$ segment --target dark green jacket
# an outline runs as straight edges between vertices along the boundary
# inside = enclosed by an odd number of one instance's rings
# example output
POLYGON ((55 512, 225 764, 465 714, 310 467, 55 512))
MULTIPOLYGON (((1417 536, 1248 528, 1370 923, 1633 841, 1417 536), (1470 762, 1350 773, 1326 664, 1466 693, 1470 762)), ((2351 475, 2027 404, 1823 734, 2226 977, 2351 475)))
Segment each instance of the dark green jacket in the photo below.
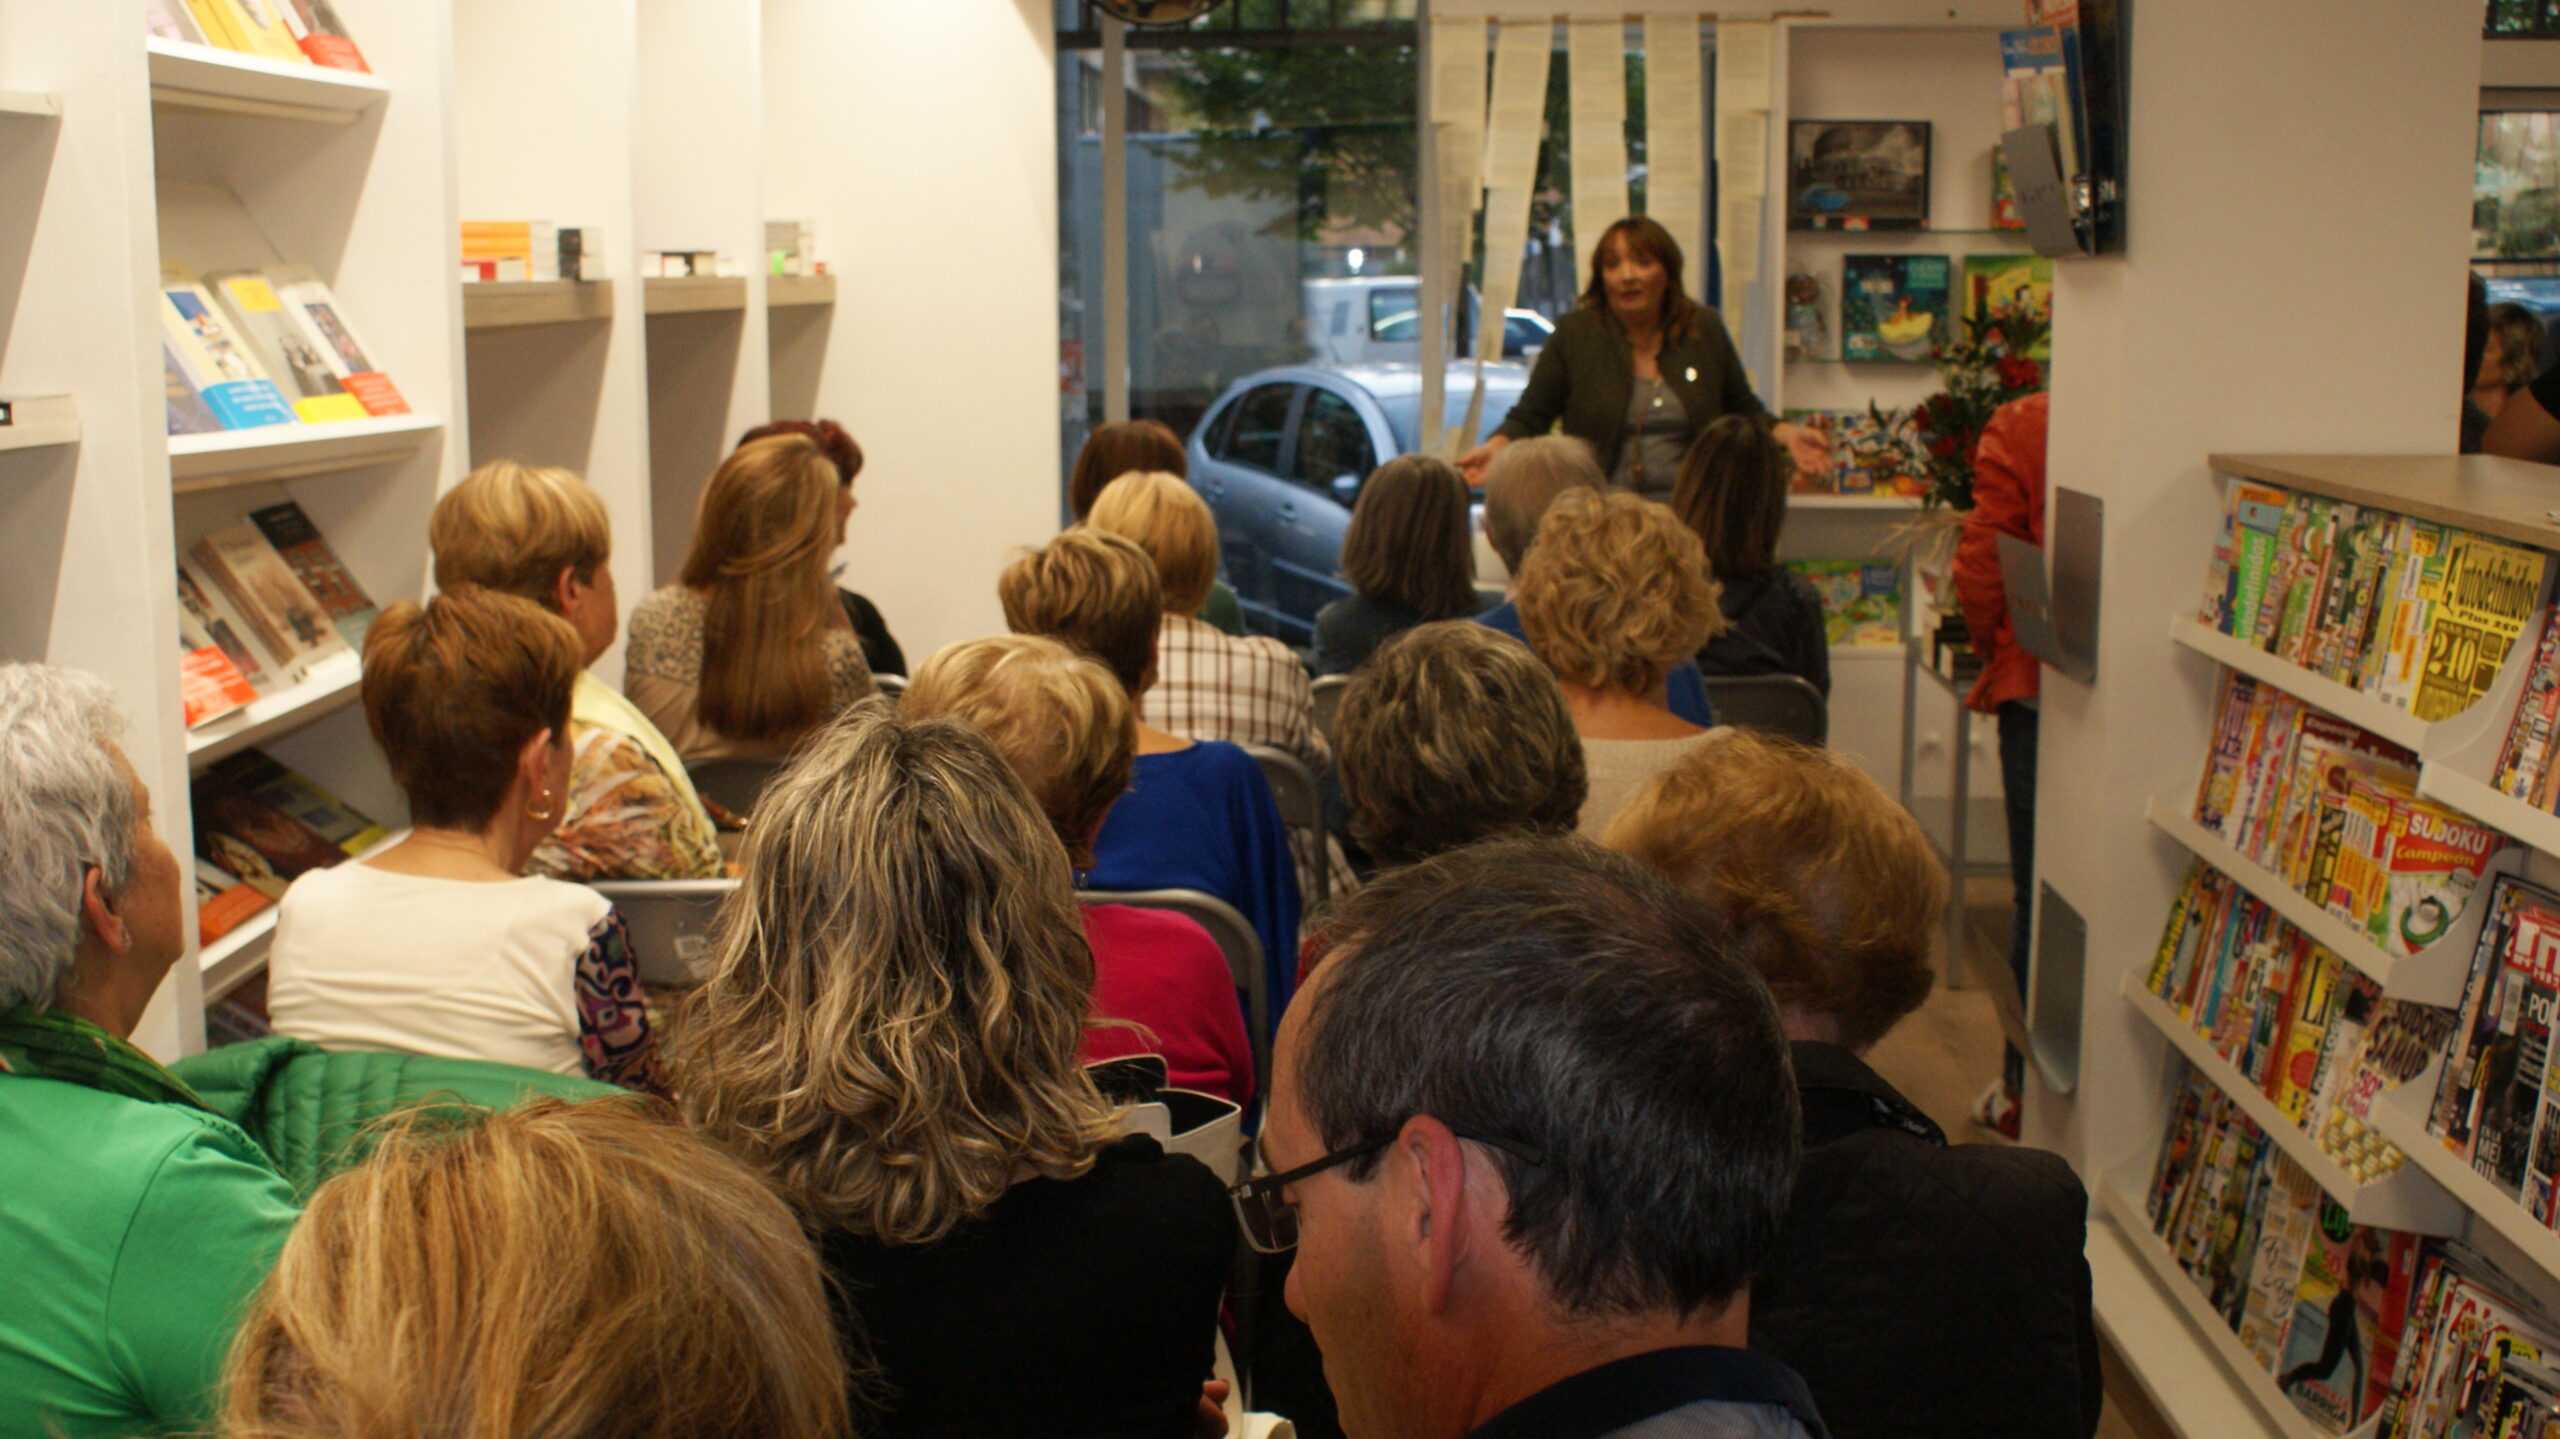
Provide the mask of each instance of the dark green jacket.
POLYGON ((221 1047, 179 1061, 170 1068, 215 1112, 255 1138, 293 1189, 305 1199, 318 1184, 370 1152, 369 1125, 395 1110, 426 1103, 455 1112, 508 1109, 540 1096, 574 1100, 630 1095, 629 1091, 595 1081, 490 1062, 371 1051, 324 1051, 307 1042, 278 1036, 221 1047))
MULTIPOLYGON (((1576 308, 1559 321, 1534 366, 1528 384, 1497 433, 1516 439, 1544 434, 1561 422, 1563 432, 1592 444, 1603 471, 1614 472, 1635 382, 1632 347, 1613 317, 1600 309, 1576 308)), ((1660 372, 1687 412, 1693 434, 1725 414, 1766 414, 1765 408, 1753 393, 1729 332, 1716 309, 1702 307, 1689 335, 1665 342, 1657 360, 1660 372)))

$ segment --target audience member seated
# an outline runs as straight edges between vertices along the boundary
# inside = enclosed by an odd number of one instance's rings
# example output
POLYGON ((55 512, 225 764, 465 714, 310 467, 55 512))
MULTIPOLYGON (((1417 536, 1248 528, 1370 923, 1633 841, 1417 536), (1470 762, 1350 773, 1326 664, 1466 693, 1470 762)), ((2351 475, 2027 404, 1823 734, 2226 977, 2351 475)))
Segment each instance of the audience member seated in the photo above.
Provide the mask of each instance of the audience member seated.
POLYGON ((184 866, 152 825, 149 793, 115 741, 123 726, 105 682, 84 673, 31 664, 0 664, 0 933, 0 1164, 8 1197, 0 1206, 0 1259, 10 1274, 0 1320, 0 1433, 6 1439, 123 1439, 139 1433, 201 1429, 215 1416, 217 1377, 238 1316, 294 1224, 293 1191, 249 1135, 205 1109, 185 1085, 127 1041, 183 948, 184 866))
POLYGON ((2490 306, 2482 359, 2468 399, 2493 421, 2512 394, 2528 389, 2540 374, 2540 357, 2546 340, 2543 322, 2528 308, 2512 302, 2490 306))
POLYGON ((584 649, 569 622, 515 596, 469 585, 442 592, 423 609, 406 601, 386 609, 367 634, 360 696, 370 730, 407 802, 414 828, 405 840, 365 859, 303 874, 283 897, 270 954, 268 1000, 274 1031, 331 1049, 377 1050, 492 1061, 658 1091, 657 1058, 625 926, 607 901, 586 886, 523 874, 528 858, 561 818, 572 766, 567 723, 584 649))
POLYGON ((829 1318, 822 1271, 795 1218, 756 1175, 674 1124, 627 1103, 541 1101, 513 1112, 463 1120, 421 1113, 394 1124, 370 1159, 319 1188, 248 1317, 227 1371, 226 1439, 451 1439, 455 1436, 612 1436, 616 1439, 843 1439, 848 1433, 844 1362, 829 1318))
POLYGON ((1821 596, 1804 576, 1780 566, 1777 554, 1796 462, 1763 416, 1729 415, 1708 423, 1685 455, 1670 506, 1703 542, 1710 575, 1720 587, 1719 604, 1726 628, 1696 655, 1702 673, 1714 676, 1795 675, 1830 695, 1829 642, 1821 596))
POLYGON ((2053 1154, 1998 1145, 1948 1146, 1939 1127, 1868 1066, 1862 1057, 1930 992, 1929 953, 1947 883, 1918 823, 1847 759, 1785 740, 1741 730, 1664 774, 1618 818, 1608 842, 1663 872, 1723 916, 1741 951, 1771 984, 1789 1037, 1803 1120, 1803 1159, 1784 1231, 1751 1296, 1751 1344, 1805 1375, 1835 1436, 2014 1436, 2085 1439, 2097 1430, 2102 1395, 2084 1244, 2086 1193, 2067 1164, 2053 1154))
MULTIPOLYGON (((1510 598, 1477 616, 1478 622, 1525 642, 1516 599, 1519 574, 1543 517, 1556 498, 1572 489, 1605 489, 1605 479, 1587 443, 1561 434, 1517 440, 1502 448, 1487 467, 1482 515, 1486 539, 1504 568, 1510 598)), ((1701 675, 1694 661, 1684 657, 1667 678, 1667 701, 1672 712, 1698 726, 1715 724, 1701 675)))
POLYGON ((1342 574, 1356 593, 1324 606, 1315 619, 1312 666, 1319 677, 1358 669, 1381 642, 1418 624, 1472 616, 1484 607, 1474 587, 1468 488, 1455 469, 1435 457, 1408 454, 1389 461, 1370 476, 1358 494, 1341 551, 1342 574))
MULTIPOLYGON (((1745 1345, 1749 1281, 1777 1238, 1796 1158, 1798 1114, 1777 1012, 1710 912, 1647 871, 1575 839, 1492 840, 1386 874, 1336 912, 1336 942, 1282 1026, 1261 1174, 1232 1191, 1248 1238, 1264 1249, 1297 1247, 1286 1297, 1312 1327, 1348 1433, 1415 1439, 1570 1435, 1814 1437, 1823 1433, 1802 1380, 1745 1345)), ((1896 1322, 1923 1328, 1938 1316, 1915 1309, 1896 1322)))
MULTIPOLYGON (((1141 712, 1131 784, 1112 807, 1092 844, 1094 862, 1081 881, 1086 888, 1109 891, 1185 888, 1205 892, 1232 904, 1254 929, 1263 944, 1272 1015, 1285 1003, 1297 950, 1301 899, 1290 844, 1264 776, 1253 758, 1231 743, 1184 740, 1147 724, 1141 712)), ((1015 560, 1001 576, 997 591, 1008 625, 1016 633, 1054 637, 1104 663, 1135 704, 1154 683, 1161 593, 1154 565, 1134 541, 1081 525, 1015 560)))
POLYGON ((627 692, 689 762, 720 757, 779 755, 875 687, 862 648, 828 575, 829 558, 842 541, 854 500, 824 450, 806 436, 788 435, 747 442, 722 462, 702 491, 692 543, 676 584, 659 589, 633 608, 625 657, 627 692))
MULTIPOLYGON (((774 421, 748 430, 738 442, 741 447, 762 439, 794 434, 809 438, 823 450, 836 469, 841 493, 839 502, 849 515, 856 502, 852 485, 866 463, 859 444, 834 419, 774 421)), ((837 586, 835 595, 861 644, 867 667, 875 674, 908 674, 907 660, 876 605, 863 595, 837 586)))
POLYGON ((1530 646, 1557 676, 1584 746, 1588 791, 1578 825, 1584 835, 1596 839, 1642 784, 1715 735, 1664 707, 1665 675, 1718 633, 1722 624, 1700 542, 1666 507, 1623 491, 1574 490, 1557 499, 1541 525, 1516 582, 1520 616, 1530 646))
POLYGON ((1113 1141, 1114 1116, 1077 1062, 1094 973, 1062 846, 1019 779, 983 735, 956 720, 910 720, 882 699, 858 707, 819 732, 769 788, 746 848, 743 881, 706 980, 673 1031, 674 1068, 686 1113, 700 1131, 765 1173, 802 1216, 876 1361, 885 1394, 872 1435, 1189 1436, 1199 1414, 1235 1232, 1216 1180, 1189 1156, 1169 1156, 1143 1134, 1113 1141))
MULTIPOLYGON (((1100 662, 1050 638, 1010 636, 965 642, 939 650, 917 671, 900 707, 909 719, 951 717, 973 725, 995 744, 1039 803, 1077 872, 1093 867, 1092 844, 1110 808, 1129 787, 1136 742, 1135 712, 1124 688, 1100 662)), ((1171 1084, 1250 1105, 1254 1081, 1251 1049, 1229 966, 1212 937, 1195 921, 1178 913, 1117 904, 1082 905, 1082 921, 1094 958, 1093 1006, 1080 1057, 1086 1063, 1141 1052, 1163 1056, 1171 1084)))
POLYGON ((1586 796, 1585 757, 1566 699, 1553 675, 1528 649, 1477 624, 1449 620, 1420 626, 1388 641, 1349 683, 1337 715, 1335 741, 1355 836, 1382 869, 1405 865, 1487 838, 1510 834, 1573 834, 1586 796))
MULTIPOLYGON (((668 880, 716 877, 723 871, 716 830, 673 746, 632 702, 583 667, 577 676, 569 734, 574 754, 565 808, 558 827, 532 854, 530 871, 559 878, 668 880)), ((428 524, 436 584, 443 590, 473 584, 528 599, 568 619, 580 639, 587 667, 612 647, 620 619, 610 560, 610 518, 597 494, 569 470, 500 461, 481 466, 438 500, 428 524)))
MULTIPOLYGON (((1187 479, 1187 455, 1182 441, 1166 424, 1149 419, 1105 423, 1093 429, 1081 447, 1069 477, 1069 500, 1074 519, 1080 523, 1088 519, 1094 502, 1109 483, 1127 473, 1160 472, 1187 479)), ((1213 580, 1198 618, 1227 634, 1241 637, 1246 633, 1240 604, 1231 588, 1222 580, 1213 580)))

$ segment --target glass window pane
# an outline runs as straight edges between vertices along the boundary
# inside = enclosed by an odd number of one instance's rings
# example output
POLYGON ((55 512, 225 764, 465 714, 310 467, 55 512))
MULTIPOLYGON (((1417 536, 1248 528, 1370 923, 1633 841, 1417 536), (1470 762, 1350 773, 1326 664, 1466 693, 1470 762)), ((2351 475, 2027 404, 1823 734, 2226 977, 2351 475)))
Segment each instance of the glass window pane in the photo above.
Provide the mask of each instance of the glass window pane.
POLYGON ((1344 474, 1364 479, 1375 464, 1374 449, 1364 422, 1351 404, 1339 396, 1323 389, 1311 389, 1301 418, 1295 461, 1296 476, 1301 483, 1331 495, 1333 481, 1344 474))
POLYGON ((1235 416, 1227 431, 1224 458, 1275 473, 1279 472, 1281 447, 1294 385, 1280 384, 1259 387, 1245 394, 1235 407, 1235 416))
POLYGON ((1369 302, 1369 322, 1373 338, 1384 340, 1390 339, 1415 340, 1418 334, 1419 286, 1408 287, 1400 286, 1372 290, 1369 302), (1391 335, 1389 330, 1400 326, 1400 333, 1391 335))

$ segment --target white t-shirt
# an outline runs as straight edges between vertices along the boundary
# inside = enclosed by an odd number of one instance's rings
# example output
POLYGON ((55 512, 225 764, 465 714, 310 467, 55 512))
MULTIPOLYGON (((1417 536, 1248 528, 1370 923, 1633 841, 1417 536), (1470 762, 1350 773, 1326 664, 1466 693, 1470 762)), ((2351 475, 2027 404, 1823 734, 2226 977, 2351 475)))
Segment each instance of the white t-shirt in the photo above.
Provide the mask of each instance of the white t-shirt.
POLYGON ((536 877, 497 883, 402 875, 354 862, 301 875, 281 902, 269 963, 269 1010, 275 1032, 334 1049, 377 1050, 492 1061, 576 1076, 585 1072, 574 984, 576 967, 612 906, 585 886, 536 877))
POLYGON ((1710 729, 1693 736, 1654 740, 1614 740, 1585 738, 1582 742, 1586 763, 1587 797, 1579 815, 1578 832, 1598 843, 1619 813, 1659 774, 1677 764, 1696 748, 1722 736, 1724 730, 1710 729))

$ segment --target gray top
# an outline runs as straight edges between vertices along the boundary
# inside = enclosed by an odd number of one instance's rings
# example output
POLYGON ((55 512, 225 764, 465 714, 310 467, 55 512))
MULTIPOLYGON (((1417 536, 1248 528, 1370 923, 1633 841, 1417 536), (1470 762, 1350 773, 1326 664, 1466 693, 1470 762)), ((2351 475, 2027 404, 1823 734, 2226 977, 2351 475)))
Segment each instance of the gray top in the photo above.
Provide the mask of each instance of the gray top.
POLYGON ((1612 484, 1633 490, 1645 498, 1667 503, 1676 485, 1679 468, 1693 434, 1687 410, 1675 391, 1660 378, 1636 378, 1612 484))

